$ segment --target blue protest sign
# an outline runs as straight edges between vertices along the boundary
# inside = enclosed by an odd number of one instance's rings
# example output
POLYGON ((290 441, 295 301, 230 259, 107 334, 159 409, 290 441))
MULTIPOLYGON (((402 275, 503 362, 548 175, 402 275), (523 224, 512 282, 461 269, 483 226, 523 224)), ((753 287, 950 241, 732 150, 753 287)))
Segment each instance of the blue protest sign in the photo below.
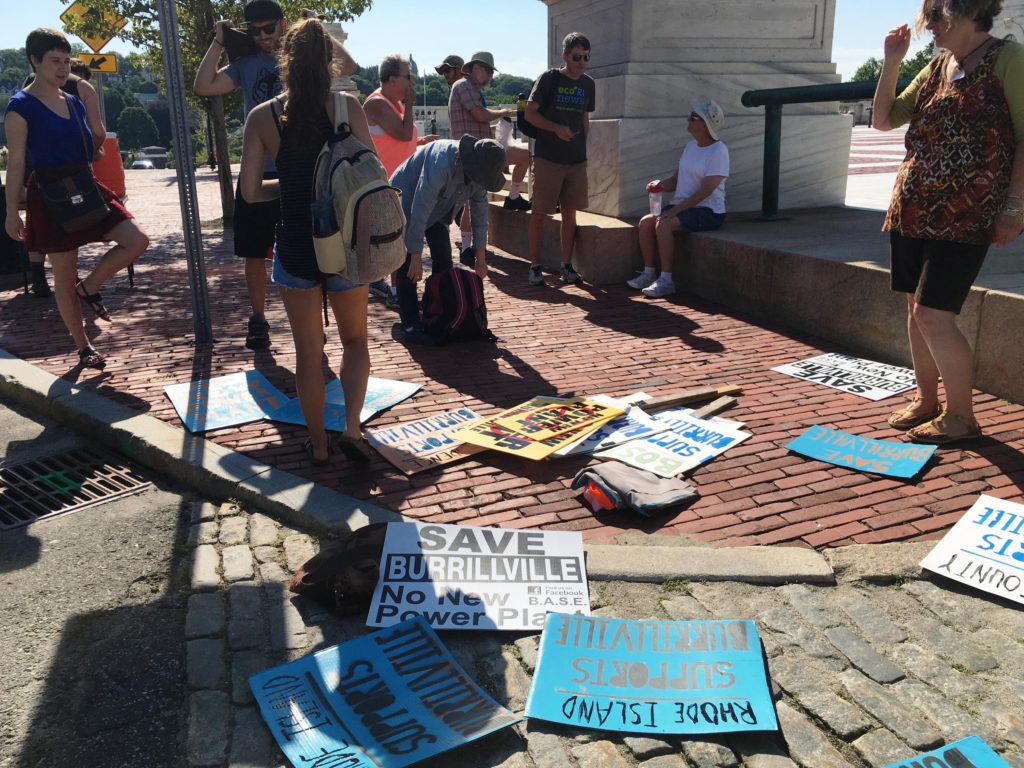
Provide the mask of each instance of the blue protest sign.
POLYGON ((815 459, 860 471, 893 477, 908 478, 913 477, 933 455, 936 446, 929 446, 877 440, 838 431, 815 424, 787 445, 787 449, 815 459))
POLYGON ((188 430, 194 432, 204 431, 242 424, 265 418, 288 402, 288 398, 276 388, 258 371, 252 370, 228 375, 165 386, 164 390, 188 430))
POLYGON ((741 731, 775 731, 778 727, 759 636, 753 622, 745 619, 678 621, 638 621, 552 613, 547 616, 537 665, 526 708, 527 717, 609 731, 657 734, 711 734, 741 731))
MULTIPOLYGON (((364 423, 381 411, 391 407, 414 394, 420 388, 420 384, 370 377, 363 408, 360 414, 360 423, 364 423)), ((330 431, 344 431, 346 423, 346 413, 343 389, 339 380, 334 379, 327 383, 325 391, 325 428, 330 431)), ((298 399, 293 398, 269 415, 270 420, 300 425, 306 424, 298 399)))
POLYGON ((403 768, 522 720, 495 702, 467 676, 423 618, 417 618, 254 675, 248 680, 264 719, 285 755, 294 766, 344 766, 354 768, 403 768))
POLYGON ((1010 768, 1009 764, 1001 758, 978 736, 970 736, 930 752, 919 755, 908 760, 890 764, 885 768, 1010 768))

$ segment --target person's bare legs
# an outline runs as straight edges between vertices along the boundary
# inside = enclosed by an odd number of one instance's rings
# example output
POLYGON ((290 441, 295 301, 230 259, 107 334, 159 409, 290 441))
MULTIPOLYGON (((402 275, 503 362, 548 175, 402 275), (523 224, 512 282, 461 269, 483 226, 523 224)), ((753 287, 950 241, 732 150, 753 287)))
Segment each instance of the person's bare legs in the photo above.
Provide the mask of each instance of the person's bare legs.
POLYGON ((528 171, 531 162, 531 158, 528 148, 513 146, 506 149, 506 156, 508 164, 512 166, 512 183, 519 184, 523 181, 528 171))
POLYGON ((563 265, 571 263, 572 254, 576 230, 576 211, 562 206, 560 213, 561 217, 560 234, 561 256, 561 262, 563 265))
POLYGON ((324 346, 324 338, 321 317, 321 291, 317 289, 308 290, 292 289, 280 287, 280 292, 291 329, 296 352, 296 388, 302 412, 309 432, 313 455, 318 460, 326 460, 329 455, 328 439, 324 423, 325 385, 321 363, 324 346))
MULTIPOLYGON (((926 368, 924 374, 932 380, 934 369, 941 375, 946 397, 946 412, 968 422, 974 419, 972 390, 974 373, 973 353, 969 344, 957 325, 955 313, 915 304, 910 315, 925 342, 935 369, 926 368)), ((917 355, 914 356, 915 372, 917 374, 917 355)))
POLYGON ((639 232, 639 240, 641 253, 645 267, 650 268, 654 268, 656 263, 658 244, 655 230, 658 218, 657 216, 651 214, 647 214, 640 220, 638 228, 639 232))
POLYGON ((933 412, 939 403, 938 391, 939 371, 928 345, 915 319, 915 310, 917 306, 913 294, 907 294, 907 326, 913 366, 917 388, 915 402, 908 406, 908 413, 913 416, 933 412))
POLYGON ((121 222, 107 234, 107 238, 114 241, 115 245, 106 252, 97 263, 91 273, 82 280, 83 290, 88 294, 98 293, 106 280, 135 261, 148 247, 150 242, 148 236, 129 218, 121 222))
POLYGON ((538 267, 540 263, 541 248, 543 243, 543 234, 544 222, 546 218, 545 214, 534 211, 531 213, 530 220, 528 227, 528 248, 531 267, 538 267))
POLYGON ((364 286, 339 293, 328 294, 343 348, 343 362, 339 374, 345 398, 346 414, 346 426, 343 435, 353 440, 361 439, 360 413, 364 404, 370 368, 367 333, 367 313, 368 289, 364 286))
POLYGON ((266 258, 245 258, 245 281, 251 309, 251 314, 261 318, 265 318, 265 310, 267 286, 267 275, 266 258))
POLYGON ((76 292, 77 270, 77 250, 49 254, 53 272, 54 292, 59 313, 78 350, 86 349, 90 343, 85 331, 80 299, 76 292))
POLYGON ((677 216, 658 218, 655 229, 661 272, 672 275, 676 233, 682 232, 682 226, 677 216))

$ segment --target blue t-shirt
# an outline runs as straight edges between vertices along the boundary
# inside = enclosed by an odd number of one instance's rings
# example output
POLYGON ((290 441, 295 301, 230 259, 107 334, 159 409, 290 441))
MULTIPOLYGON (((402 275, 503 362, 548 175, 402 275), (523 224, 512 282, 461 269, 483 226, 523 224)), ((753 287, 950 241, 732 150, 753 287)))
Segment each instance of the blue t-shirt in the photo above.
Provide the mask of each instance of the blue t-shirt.
POLYGON ((92 161, 94 151, 92 133, 86 121, 84 104, 76 96, 65 94, 71 117, 64 118, 54 112, 35 96, 22 90, 12 96, 4 113, 14 112, 23 118, 28 126, 27 145, 26 150, 28 159, 33 168, 52 168, 83 164, 92 161))
MULTIPOLYGON (((282 91, 278 68, 278 63, 275 57, 261 51, 260 53, 239 57, 229 64, 224 70, 237 87, 241 87, 244 101, 244 113, 246 117, 254 107, 273 98, 282 91)), ((272 157, 268 154, 265 160, 264 171, 275 171, 275 165, 272 157)))

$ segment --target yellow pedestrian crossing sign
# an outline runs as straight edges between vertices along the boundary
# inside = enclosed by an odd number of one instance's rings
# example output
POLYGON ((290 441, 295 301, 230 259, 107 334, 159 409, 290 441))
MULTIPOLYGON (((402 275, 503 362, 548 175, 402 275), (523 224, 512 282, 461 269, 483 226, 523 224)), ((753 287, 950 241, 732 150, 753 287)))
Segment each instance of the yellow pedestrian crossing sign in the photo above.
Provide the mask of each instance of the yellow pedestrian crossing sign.
POLYGON ((92 73, 117 74, 118 69, 116 56, 112 53, 106 54, 97 54, 81 54, 79 57, 85 64, 92 73))
POLYGON ((87 3, 80 0, 75 0, 59 17, 65 25, 72 24, 71 33, 76 35, 86 43, 95 53, 99 53, 127 23, 126 19, 109 12, 90 7, 87 3))

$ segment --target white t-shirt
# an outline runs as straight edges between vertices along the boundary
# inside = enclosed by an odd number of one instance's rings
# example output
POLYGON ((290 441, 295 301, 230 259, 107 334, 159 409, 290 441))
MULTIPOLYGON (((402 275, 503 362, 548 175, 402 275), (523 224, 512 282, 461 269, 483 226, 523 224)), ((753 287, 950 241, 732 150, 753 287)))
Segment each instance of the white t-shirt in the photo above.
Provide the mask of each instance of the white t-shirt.
MULTIPOLYGON (((720 176, 727 177, 729 173, 729 155, 726 145, 719 140, 706 147, 700 147, 696 140, 691 140, 684 149, 679 161, 677 176, 677 186, 669 205, 675 205, 697 192, 705 178, 709 176, 720 176)), ((700 202, 697 206, 710 208, 716 213, 725 213, 725 179, 705 200, 700 202)))

